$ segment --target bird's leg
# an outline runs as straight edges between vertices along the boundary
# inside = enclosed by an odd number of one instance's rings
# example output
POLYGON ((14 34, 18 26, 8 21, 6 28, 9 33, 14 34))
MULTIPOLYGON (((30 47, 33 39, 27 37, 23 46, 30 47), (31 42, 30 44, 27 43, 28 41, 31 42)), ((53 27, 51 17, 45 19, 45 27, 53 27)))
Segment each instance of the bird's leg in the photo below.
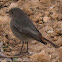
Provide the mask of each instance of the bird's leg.
POLYGON ((26 51, 28 54, 28 42, 26 42, 27 44, 27 51, 26 51))
POLYGON ((21 52, 22 54, 22 50, 24 45, 24 41, 22 41, 21 52))
MULTIPOLYGON (((23 50, 24 42, 23 40, 21 48, 21 52, 19 53, 23 53, 22 50, 23 50)), ((24 53, 28 53, 28 42, 26 42, 27 48, 26 52, 24 53)))
POLYGON ((19 53, 14 56, 16 56, 22 53, 23 53, 22 50, 24 45, 24 41, 22 41, 21 52, 19 52, 19 53))

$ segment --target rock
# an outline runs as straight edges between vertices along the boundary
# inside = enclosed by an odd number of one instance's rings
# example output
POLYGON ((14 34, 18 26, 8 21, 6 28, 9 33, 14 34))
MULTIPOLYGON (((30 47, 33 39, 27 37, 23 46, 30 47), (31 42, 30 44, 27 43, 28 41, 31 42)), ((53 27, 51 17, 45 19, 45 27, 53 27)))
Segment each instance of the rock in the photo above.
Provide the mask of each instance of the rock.
POLYGON ((0 44, 0 52, 3 52, 3 41, 1 41, 0 44))
POLYGON ((53 19, 59 18, 57 17, 59 16, 55 11, 51 13, 54 13, 50 15, 53 19))
POLYGON ((36 54, 35 54, 30 57, 33 61, 40 62, 50 62, 50 56, 48 56, 45 52, 41 52, 36 54))
POLYGON ((7 62, 7 60, 5 59, 0 62, 7 62))
POLYGON ((57 45, 62 45, 62 37, 58 37, 58 40, 56 42, 57 45))
POLYGON ((32 44, 36 44, 37 42, 38 41, 34 40, 33 39, 32 44))
POLYGON ((0 53, 0 57, 6 57, 6 55, 4 55, 1 51, 0 53))
POLYGON ((55 7, 51 6, 50 5, 50 9, 53 9, 55 7))
POLYGON ((61 48, 59 48, 58 54, 59 58, 58 56, 58 62, 62 62, 62 46, 61 48))
POLYGON ((5 58, 5 59, 7 62, 11 62, 13 61, 9 58, 5 58))
POLYGON ((39 24, 42 24, 44 22, 40 21, 39 20, 39 24))
POLYGON ((15 3, 11 3, 9 7, 9 9, 16 7, 17 7, 19 6, 15 3))
POLYGON ((56 36, 51 36, 52 40, 57 41, 58 39, 58 37, 56 36))
POLYGON ((45 16, 43 19, 44 22, 48 22, 50 19, 50 17, 45 16))
POLYGON ((50 30, 48 31, 46 32, 48 33, 54 33, 54 31, 50 30))

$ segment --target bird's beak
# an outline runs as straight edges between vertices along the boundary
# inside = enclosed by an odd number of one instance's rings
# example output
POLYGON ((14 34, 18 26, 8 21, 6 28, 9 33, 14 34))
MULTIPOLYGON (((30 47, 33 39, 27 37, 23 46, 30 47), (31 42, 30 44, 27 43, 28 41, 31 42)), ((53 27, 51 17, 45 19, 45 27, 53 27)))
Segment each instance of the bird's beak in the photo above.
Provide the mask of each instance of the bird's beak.
POLYGON ((10 11, 6 11, 7 15, 9 12, 10 11))

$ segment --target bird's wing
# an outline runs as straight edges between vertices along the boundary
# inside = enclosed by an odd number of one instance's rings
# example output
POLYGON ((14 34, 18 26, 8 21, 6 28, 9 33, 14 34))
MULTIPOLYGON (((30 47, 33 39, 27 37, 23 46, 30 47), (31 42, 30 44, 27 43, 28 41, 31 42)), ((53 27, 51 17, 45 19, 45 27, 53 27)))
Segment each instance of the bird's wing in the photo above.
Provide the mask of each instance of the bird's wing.
POLYGON ((23 28, 19 30, 21 31, 19 32, 21 32, 27 36, 30 36, 35 39, 40 41, 40 33, 37 31, 31 28, 23 28))
POLYGON ((21 33, 25 35, 33 38, 39 41, 41 40, 41 36, 40 32, 35 28, 37 27, 33 28, 35 27, 27 27, 23 28, 25 27, 21 28, 20 26, 21 25, 19 25, 15 22, 14 21, 13 27, 15 28, 21 33))

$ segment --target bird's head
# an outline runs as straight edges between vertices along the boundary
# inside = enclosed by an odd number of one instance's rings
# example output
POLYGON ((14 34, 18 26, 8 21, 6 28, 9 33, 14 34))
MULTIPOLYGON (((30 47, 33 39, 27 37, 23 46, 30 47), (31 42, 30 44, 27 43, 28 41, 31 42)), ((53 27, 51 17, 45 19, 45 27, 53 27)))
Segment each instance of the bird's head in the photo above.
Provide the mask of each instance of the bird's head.
POLYGON ((18 16, 18 15, 23 13, 23 11, 19 8, 11 8, 10 10, 5 13, 9 13, 10 16, 14 17, 18 16))

